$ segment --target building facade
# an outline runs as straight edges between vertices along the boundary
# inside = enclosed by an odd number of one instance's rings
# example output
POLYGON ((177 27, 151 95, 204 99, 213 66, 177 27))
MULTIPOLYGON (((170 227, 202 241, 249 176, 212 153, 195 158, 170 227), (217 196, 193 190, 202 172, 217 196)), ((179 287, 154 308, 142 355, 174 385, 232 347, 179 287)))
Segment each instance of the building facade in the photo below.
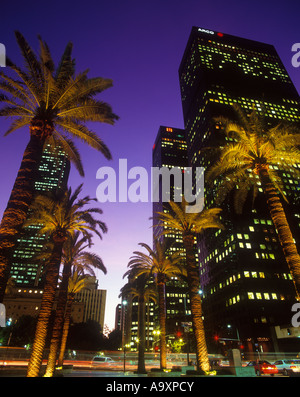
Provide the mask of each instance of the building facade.
POLYGON ((77 293, 75 295, 74 301, 78 303, 84 303, 83 314, 83 322, 87 322, 88 320, 92 320, 98 323, 103 331, 104 327, 104 321, 105 313, 106 297, 107 291, 105 290, 98 289, 98 282, 94 277, 90 277, 92 281, 94 278, 94 287, 90 287, 89 289, 84 289, 77 293))
MULTIPOLYGON (((286 262, 272 221, 261 192, 253 207, 247 206, 241 216, 237 216, 229 198, 222 207, 222 216, 226 230, 212 230, 199 237, 198 246, 201 286, 203 290, 203 305, 208 344, 213 346, 214 342, 227 339, 236 340, 248 350, 272 350, 274 346, 272 336, 274 327, 290 322, 292 305, 295 301, 294 289, 286 262)), ((209 168, 209 158, 202 149, 217 144, 219 138, 223 139, 220 128, 214 121, 215 117, 223 116, 234 119, 232 104, 238 104, 248 115, 254 109, 265 116, 270 127, 284 121, 300 123, 299 96, 282 63, 274 47, 270 45, 193 26, 179 69, 179 75, 189 166, 209 168)), ((299 223, 300 214, 298 197, 299 193, 299 181, 292 175, 284 175, 285 189, 290 202, 287 210, 294 237, 299 247, 300 228, 299 223)), ((205 204, 208 208, 214 204, 214 189, 205 191, 205 204)))
MULTIPOLYGON (((167 238, 172 244, 170 248, 170 253, 175 252, 179 250, 184 252, 183 242, 181 233, 175 230, 173 233, 161 236, 163 225, 156 227, 158 223, 157 218, 157 212, 169 212, 170 210, 168 202, 163 200, 163 194, 169 195, 170 199, 174 200, 176 194, 184 194, 184 176, 188 163, 188 157, 186 139, 184 130, 167 126, 160 126, 154 144, 152 154, 152 166, 160 169, 165 168, 171 172, 165 174, 165 178, 161 176, 159 182, 159 201, 153 203, 153 232, 154 238, 162 239, 167 238), (175 170, 179 172, 181 170, 181 181, 176 180, 176 176, 171 173, 175 170)), ((176 338, 176 334, 181 333, 182 335, 184 329, 182 324, 190 322, 190 302, 187 290, 187 285, 185 281, 175 277, 166 283, 166 310, 167 320, 166 329, 167 339, 172 342, 176 338)), ((198 261, 198 256, 195 244, 195 254, 198 261)), ((183 253, 183 261, 185 260, 183 253)))
MULTIPOLYGON (((37 259, 37 255, 41 252, 47 240, 44 235, 39 234, 39 227, 34 225, 23 228, 19 236, 13 256, 10 276, 13 278, 16 285, 28 287, 43 287, 43 260, 37 259)), ((70 169, 70 165, 62 150, 58 148, 55 150, 51 149, 49 144, 45 146, 35 183, 35 190, 36 194, 42 194, 48 192, 54 192, 66 188, 70 169)))
MULTIPOLYGON (((20 287, 16 287, 9 290, 6 294, 3 302, 4 302, 6 310, 6 318, 11 320, 13 323, 23 316, 37 317, 40 309, 43 295, 43 289, 32 287, 34 288, 20 287)), ((71 314, 71 323, 80 323, 84 321, 84 302, 75 301, 72 305, 71 314)), ((57 300, 58 296, 57 295, 53 305, 53 311, 55 311, 57 304, 57 300)))

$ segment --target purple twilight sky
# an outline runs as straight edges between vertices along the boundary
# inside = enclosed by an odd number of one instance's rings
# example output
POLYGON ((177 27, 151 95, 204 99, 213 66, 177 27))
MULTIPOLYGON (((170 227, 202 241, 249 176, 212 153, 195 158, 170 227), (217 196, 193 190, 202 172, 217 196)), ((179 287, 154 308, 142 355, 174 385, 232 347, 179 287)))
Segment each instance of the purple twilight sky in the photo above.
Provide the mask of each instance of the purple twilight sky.
MULTIPOLYGON (((96 174, 99 167, 110 166, 118 170, 119 159, 128 159, 128 167, 139 166, 146 168, 150 174, 152 147, 160 124, 183 129, 183 121, 179 86, 178 69, 192 26, 197 26, 268 43, 274 45, 298 91, 300 90, 300 69, 292 66, 292 44, 300 42, 299 19, 299 2, 295 0, 279 1, 270 0, 245 2, 228 0, 203 1, 199 0, 124 0, 71 2, 54 0, 45 4, 35 0, 1 2, 0 43, 5 44, 7 55, 19 65, 21 60, 14 33, 18 29, 34 49, 38 49, 38 33, 47 42, 55 59, 60 57, 68 41, 72 41, 74 45, 73 55, 76 60, 76 72, 90 69, 89 77, 100 76, 113 79, 114 86, 98 97, 111 105, 120 118, 114 126, 96 124, 92 126, 112 151, 113 161, 107 161, 96 151, 79 144, 85 171, 85 178, 79 177, 77 171, 72 168, 69 184, 75 189, 80 183, 84 183, 84 193, 95 198, 97 185, 96 174)), ((105 322, 110 328, 114 328, 115 306, 121 301, 118 297, 129 258, 140 242, 152 243, 151 215, 152 207, 149 199, 149 203, 97 203, 104 212, 102 219, 106 222, 109 231, 99 243, 95 241, 94 251, 101 256, 108 270, 107 275, 98 274, 99 288, 107 290, 107 300, 105 322)), ((4 211, 28 138, 28 129, 19 130, 4 138, 9 121, 1 118, 0 123, 0 217, 4 211)))

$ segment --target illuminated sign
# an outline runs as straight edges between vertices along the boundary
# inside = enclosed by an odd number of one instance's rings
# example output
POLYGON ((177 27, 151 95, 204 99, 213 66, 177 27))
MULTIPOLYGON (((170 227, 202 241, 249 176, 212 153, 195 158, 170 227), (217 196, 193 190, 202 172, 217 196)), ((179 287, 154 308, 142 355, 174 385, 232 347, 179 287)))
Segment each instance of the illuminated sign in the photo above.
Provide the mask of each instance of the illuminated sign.
POLYGON ((216 33, 210 30, 199 28, 198 27, 198 31, 201 32, 202 32, 213 35, 216 33))

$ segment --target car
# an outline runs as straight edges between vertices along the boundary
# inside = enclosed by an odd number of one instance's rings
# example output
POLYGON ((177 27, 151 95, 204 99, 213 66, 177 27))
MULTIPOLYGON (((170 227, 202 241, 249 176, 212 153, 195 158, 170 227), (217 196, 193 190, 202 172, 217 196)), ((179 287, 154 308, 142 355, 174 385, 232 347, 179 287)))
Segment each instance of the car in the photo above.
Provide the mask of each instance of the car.
POLYGON ((263 360, 258 360, 254 361, 250 361, 247 365, 248 366, 253 366, 257 375, 268 374, 272 376, 273 376, 278 373, 278 369, 277 369, 276 365, 272 364, 267 361, 263 360))
POLYGON ((92 366, 103 365, 107 365, 115 363, 115 362, 111 357, 99 356, 94 356, 92 362, 92 366))
POLYGON ((279 372, 283 373, 284 375, 288 375, 293 372, 300 372, 300 360, 298 359, 282 359, 274 362, 279 372))

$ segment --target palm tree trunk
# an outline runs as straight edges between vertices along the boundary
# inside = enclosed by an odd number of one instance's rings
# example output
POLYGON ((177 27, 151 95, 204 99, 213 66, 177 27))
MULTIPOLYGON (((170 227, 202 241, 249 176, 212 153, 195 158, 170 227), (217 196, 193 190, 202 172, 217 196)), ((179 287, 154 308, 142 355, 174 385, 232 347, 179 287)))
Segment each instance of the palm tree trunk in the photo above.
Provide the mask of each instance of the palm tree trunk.
POLYGON ((61 338, 64 320, 68 291, 68 283, 71 272, 71 264, 65 263, 63 270, 63 277, 60 286, 57 307, 56 311, 55 316, 49 353, 47 365, 45 375, 45 377, 52 377, 54 373, 58 350, 59 350, 59 345, 61 338))
POLYGON ((139 295, 138 304, 138 341, 139 339, 138 346, 138 366, 137 373, 142 374, 146 373, 145 364, 145 301, 144 296, 142 291, 139 295))
MULTIPOLYGON (((127 310, 125 320, 125 345, 128 344, 130 344, 132 331, 131 332, 132 316, 132 307, 133 303, 132 300, 132 296, 130 293, 127 297, 127 302, 128 302, 127 306, 127 310)), ((122 348, 124 347, 123 345, 122 348)))
POLYGON ((297 300, 300 300, 300 257, 295 243, 279 196, 272 182, 269 177, 267 170, 261 168, 259 175, 266 198, 272 221, 277 231, 280 243, 293 280, 297 300))
POLYGON ((63 327, 61 342, 60 350, 58 360, 58 366, 60 367, 63 365, 64 357, 66 346, 67 339, 70 325, 71 312, 72 304, 74 297, 74 295, 69 295, 67 300, 66 309, 63 327))
POLYGON ((199 293, 200 282, 199 275, 199 270, 196 263, 194 252, 194 237, 191 233, 183 236, 183 242, 186 252, 186 260, 188 283, 191 311, 193 329, 195 337, 196 343, 197 370, 201 369, 204 371, 209 371, 210 368, 208 356, 203 319, 202 306, 201 297, 199 293))
POLYGON ((4 212, 0 226, 0 302, 3 302, 6 285, 10 274, 11 260, 17 239, 28 213, 28 210, 33 200, 34 192, 34 184, 42 154, 45 140, 45 136, 35 133, 31 126, 30 140, 25 150, 21 164, 6 208, 4 212))
POLYGON ((165 290, 165 283, 159 282, 158 280, 158 289, 159 309, 159 313, 160 335, 160 369, 166 369, 166 358, 167 360, 166 353, 166 311, 165 290))
POLYGON ((49 321, 56 293, 59 272, 59 268, 61 260, 63 241, 55 244, 53 251, 47 270, 46 278, 41 306, 38 319, 32 351, 27 372, 27 377, 35 377, 39 376, 40 369, 42 362, 49 321))

